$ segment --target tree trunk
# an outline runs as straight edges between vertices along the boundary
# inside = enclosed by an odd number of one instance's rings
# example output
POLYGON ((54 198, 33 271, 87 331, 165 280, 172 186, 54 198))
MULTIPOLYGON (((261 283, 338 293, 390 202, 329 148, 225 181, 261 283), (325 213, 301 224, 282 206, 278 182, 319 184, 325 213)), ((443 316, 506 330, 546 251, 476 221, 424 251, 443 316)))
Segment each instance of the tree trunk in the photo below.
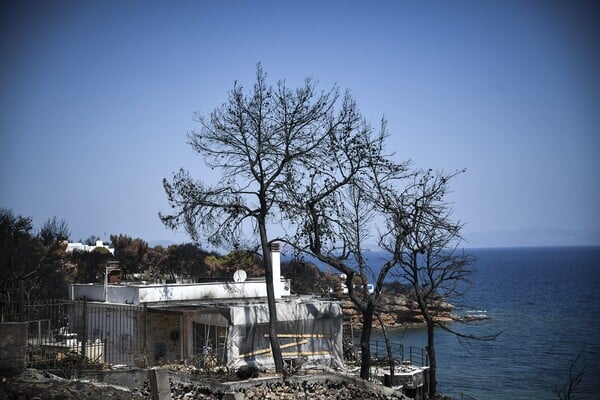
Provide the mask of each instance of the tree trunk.
MULTIPOLYGON (((429 368, 428 372, 429 380, 429 387, 428 394, 430 399, 434 399, 437 391, 436 366, 437 367, 435 350, 434 333, 435 321, 429 313, 427 304, 420 291, 418 280, 415 280, 414 287, 419 308, 424 318, 427 328, 427 344, 426 348, 429 361, 429 368)), ((414 260, 415 265, 417 264, 414 260)))
POLYGON ((369 303, 366 308, 363 312, 363 328, 362 328, 360 344, 361 348, 361 364, 360 377, 365 380, 369 379, 370 375, 371 356, 370 347, 370 340, 372 329, 373 318, 374 310, 374 305, 371 303, 369 303))
MULTIPOLYGON (((265 262, 265 267, 267 291, 267 297, 269 313, 269 337, 275 365, 276 373, 283 373, 283 360, 280 345, 277 336, 277 313, 275 301, 272 271, 272 265, 270 259, 265 262)), ((270 258, 270 253, 268 253, 266 258, 270 258)))
POLYGON ((394 386, 395 366, 395 362, 393 357, 390 339, 387 333, 387 331, 384 323, 380 316, 378 312, 377 317, 381 327, 385 342, 388 360, 388 364, 390 369, 390 386, 394 386))
POLYGON ((283 373, 283 361, 281 349, 277 336, 277 313, 275 300, 273 274, 271 255, 266 233, 266 224, 264 220, 259 222, 259 226, 263 256, 265 271, 265 276, 267 292, 267 297, 269 316, 269 336, 275 367, 276 373, 283 373))
POLYGON ((428 318, 427 321, 427 350, 429 361, 429 398, 434 400, 437 390, 436 367, 436 360, 434 340, 434 321, 428 318))

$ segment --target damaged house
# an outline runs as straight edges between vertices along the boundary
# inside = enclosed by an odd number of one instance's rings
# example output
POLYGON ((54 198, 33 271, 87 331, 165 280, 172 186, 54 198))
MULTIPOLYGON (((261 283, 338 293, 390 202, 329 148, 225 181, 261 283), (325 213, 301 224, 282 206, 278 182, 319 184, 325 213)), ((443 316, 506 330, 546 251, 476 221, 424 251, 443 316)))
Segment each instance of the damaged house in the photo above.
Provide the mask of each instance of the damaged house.
MULTIPOLYGON (((85 309, 73 307, 70 320, 80 324, 85 321, 84 342, 103 346, 101 362, 154 365, 160 362, 173 362, 201 358, 210 354, 220 364, 235 368, 250 365, 266 368, 274 367, 268 335, 268 308, 265 278, 248 278, 242 270, 235 272, 233 279, 187 284, 146 284, 134 282, 120 282, 108 273, 105 284, 74 284, 69 286, 69 299, 74 300, 87 300, 85 309)), ((343 368, 342 329, 343 315, 339 302, 307 296, 295 296, 290 294, 290 282, 280 277, 280 258, 279 245, 274 243, 271 247, 278 325, 277 330, 284 358, 306 357, 313 363, 334 368, 343 368)), ((83 332, 80 326, 71 326, 74 331, 83 332)))

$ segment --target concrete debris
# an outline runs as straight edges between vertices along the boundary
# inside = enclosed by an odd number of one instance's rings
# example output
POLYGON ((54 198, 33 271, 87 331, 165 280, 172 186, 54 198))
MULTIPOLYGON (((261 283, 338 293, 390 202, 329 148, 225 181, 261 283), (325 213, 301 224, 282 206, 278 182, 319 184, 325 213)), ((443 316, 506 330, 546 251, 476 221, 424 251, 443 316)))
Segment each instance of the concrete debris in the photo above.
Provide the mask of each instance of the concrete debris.
POLYGON ((140 386, 130 389, 88 380, 73 380, 63 379, 48 373, 29 369, 17 376, 0 379, 0 399, 58 400, 91 399, 125 400, 138 399, 149 400, 154 398, 173 400, 257 400, 261 399, 280 400, 306 399, 315 400, 353 399, 380 400, 404 400, 409 399, 397 391, 369 382, 333 374, 294 376, 282 380, 282 375, 234 382, 214 382, 212 387, 206 378, 196 380, 193 375, 189 375, 162 368, 148 371, 147 379, 140 386), (151 384, 153 373, 156 382, 151 384))
POLYGON ((408 399, 399 392, 375 384, 325 379, 321 381, 315 380, 310 382, 302 381, 302 377, 297 377, 297 379, 284 381, 280 380, 267 382, 244 388, 238 388, 236 392, 214 393, 198 385, 191 385, 187 382, 172 383, 171 388, 172 398, 176 400, 190 400, 194 399, 213 400, 224 398, 239 400, 259 400, 263 399, 280 400, 308 399, 315 400, 351 399, 386 400, 401 400, 408 399))
POLYGON ((97 382, 70 380, 64 379, 46 372, 29 369, 19 375, 5 379, 0 379, 0 399, 10 399, 51 400, 55 399, 68 400, 91 399, 125 400, 138 399, 143 399, 142 393, 137 393, 127 389, 110 385, 102 384, 97 382))

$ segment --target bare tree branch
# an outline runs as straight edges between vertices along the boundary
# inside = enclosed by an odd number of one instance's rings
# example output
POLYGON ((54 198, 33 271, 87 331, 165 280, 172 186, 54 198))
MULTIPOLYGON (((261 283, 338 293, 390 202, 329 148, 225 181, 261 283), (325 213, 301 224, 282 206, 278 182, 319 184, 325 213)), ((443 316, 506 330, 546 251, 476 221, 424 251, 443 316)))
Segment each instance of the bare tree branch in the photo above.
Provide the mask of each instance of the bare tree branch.
MULTIPOLYGON (((211 187, 191 178, 186 170, 181 170, 171 179, 162 181, 172 212, 159 215, 164 224, 171 228, 183 227, 195 241, 202 236, 215 246, 239 243, 241 233, 252 233, 262 251, 266 275, 270 322, 269 330, 276 368, 281 373, 283 364, 275 330, 276 316, 269 245, 268 223, 281 220, 285 217, 297 220, 291 206, 298 198, 313 197, 313 183, 322 182, 329 192, 336 189, 334 183, 312 173, 317 168, 323 171, 331 165, 341 166, 345 161, 353 165, 360 161, 357 157, 357 144, 347 150, 349 155, 344 159, 335 157, 341 152, 332 152, 331 147, 350 146, 355 137, 360 137, 366 128, 356 104, 347 91, 343 97, 335 85, 329 91, 318 92, 316 83, 308 78, 300 88, 290 89, 283 80, 272 86, 268 84, 263 70, 259 63, 256 74, 256 82, 248 92, 236 82, 226 102, 207 115, 194 114, 200 128, 189 135, 189 143, 211 169, 220 173, 222 178, 218 184, 211 187)), ((319 215, 321 206, 313 205, 314 211, 319 215)), ((336 175, 332 169, 329 177, 336 175)))

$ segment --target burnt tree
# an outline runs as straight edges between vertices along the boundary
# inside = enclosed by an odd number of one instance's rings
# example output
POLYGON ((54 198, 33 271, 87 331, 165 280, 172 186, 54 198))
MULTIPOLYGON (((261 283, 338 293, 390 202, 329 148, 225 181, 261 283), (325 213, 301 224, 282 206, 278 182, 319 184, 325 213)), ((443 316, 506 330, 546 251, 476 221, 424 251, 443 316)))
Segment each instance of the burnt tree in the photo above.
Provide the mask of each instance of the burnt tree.
MULTIPOLYGON (((276 370, 283 372, 283 362, 276 331, 277 319, 269 244, 274 239, 269 234, 268 227, 282 222, 282 213, 286 202, 284 190, 289 184, 300 181, 311 171, 310 166, 322 163, 320 157, 328 151, 327 147, 341 136, 352 136, 362 128, 362 119, 350 94, 341 95, 335 86, 328 91, 318 92, 314 80, 306 79, 303 85, 294 89, 289 88, 283 80, 273 86, 268 83, 260 63, 257 68, 256 81, 252 89, 247 91, 236 82, 226 102, 206 116, 196 113, 195 118, 200 127, 189 135, 190 145, 219 176, 219 182, 211 186, 194 179, 183 168, 170 180, 163 181, 172 213, 160 215, 161 220, 171 228, 183 226, 195 241, 202 235, 211 245, 258 248, 264 261, 269 309, 269 332, 276 370), (241 234, 253 233, 254 243, 242 243, 241 234)), ((300 197, 305 188, 296 186, 295 191, 300 197)))
POLYGON ((397 266, 391 273, 400 281, 409 285, 425 322, 427 330, 427 350, 429 361, 429 398, 435 398, 437 387, 436 373, 437 369, 435 346, 435 327, 440 327, 460 337, 482 340, 493 340, 497 335, 475 337, 455 331, 434 318, 432 311, 446 300, 456 304, 462 300, 466 290, 470 287, 476 259, 460 249, 462 223, 453 220, 452 215, 453 211, 446 198, 449 191, 449 181, 462 171, 450 174, 436 173, 428 170, 414 173, 410 182, 402 191, 390 197, 382 196, 385 200, 380 206, 385 210, 387 232, 381 237, 380 246, 392 254, 397 261, 397 266))
POLYGON ((288 216, 297 228, 294 236, 287 241, 299 251, 303 251, 346 275, 346 285, 349 297, 361 314, 363 322, 360 341, 361 353, 361 366, 360 375, 364 380, 369 378, 371 361, 370 344, 373 320, 379 311, 381 295, 384 283, 389 272, 397 262, 393 254, 386 260, 369 260, 370 246, 376 234, 381 211, 377 199, 380 192, 385 193, 404 179, 407 172, 407 163, 396 163, 390 160, 391 154, 385 154, 386 124, 383 120, 380 129, 376 134, 371 127, 363 121, 360 134, 337 137, 328 146, 325 153, 319 158, 321 162, 313 166, 311 172, 300 182, 290 182, 286 192, 290 208, 288 216), (303 187, 302 195, 296 194, 294 187, 303 187), (368 285, 373 285, 373 290, 367 290, 368 285))

